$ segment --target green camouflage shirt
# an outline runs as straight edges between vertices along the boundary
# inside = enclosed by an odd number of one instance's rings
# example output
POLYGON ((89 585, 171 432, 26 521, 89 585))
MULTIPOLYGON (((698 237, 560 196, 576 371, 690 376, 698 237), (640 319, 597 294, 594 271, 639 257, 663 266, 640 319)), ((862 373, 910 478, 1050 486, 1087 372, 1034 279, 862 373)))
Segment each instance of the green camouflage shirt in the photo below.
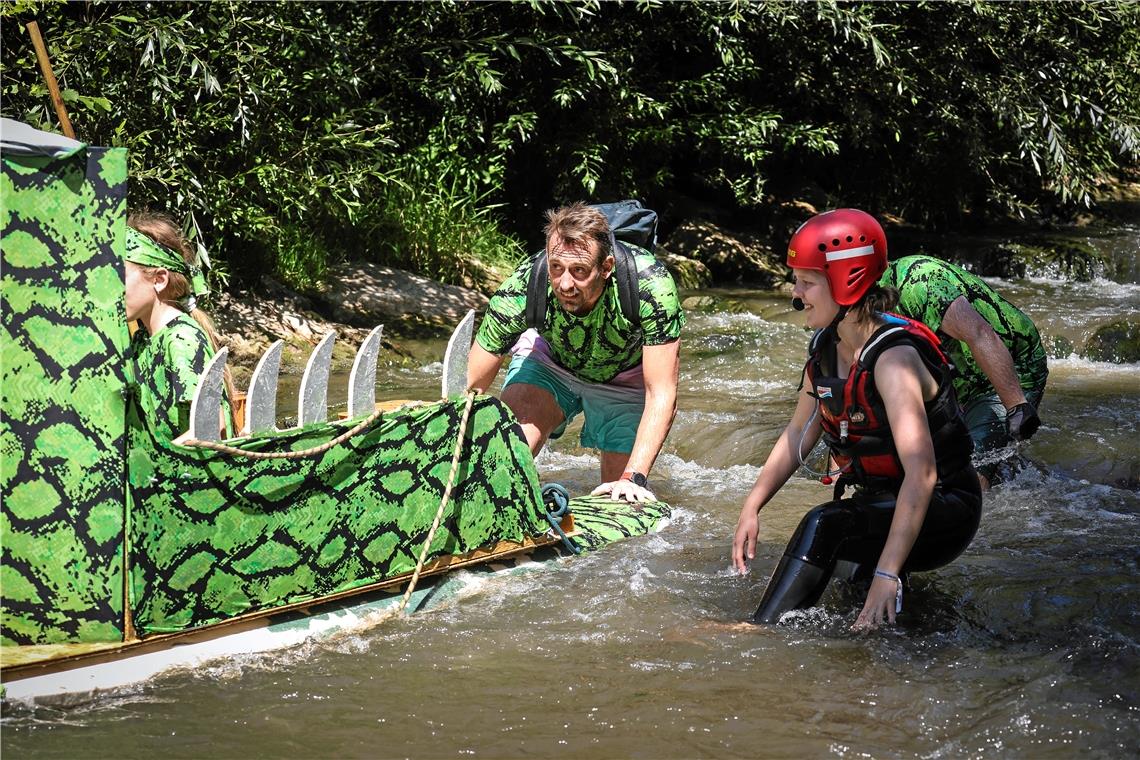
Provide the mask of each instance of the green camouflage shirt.
POLYGON ((966 343, 952 338, 941 331, 942 320, 951 303, 963 295, 993 329, 1010 351, 1021 386, 1026 391, 1043 390, 1048 372, 1046 354, 1037 329, 1029 318, 978 277, 953 264, 932 257, 917 255, 905 257, 891 263, 878 284, 896 288, 900 294, 898 312, 924 323, 938 334, 956 371, 953 383, 960 402, 965 406, 982 397, 993 395, 995 390, 974 359, 966 343))
MULTIPOLYGON (((559 365, 586 382, 603 383, 642 362, 642 346, 660 345, 678 339, 685 321, 673 279, 663 264, 643 249, 630 245, 638 270, 640 327, 633 326, 622 314, 616 277, 611 277, 597 305, 587 315, 578 317, 564 310, 548 286, 547 310, 539 333, 550 345, 553 358, 559 365)), ((526 329, 526 295, 532 264, 530 260, 519 266, 492 296, 476 338, 477 343, 490 353, 501 355, 507 352, 526 329)))
MULTIPOLYGON (((189 429, 190 408, 199 379, 207 364, 214 355, 207 336, 199 324, 189 314, 181 314, 151 337, 145 329, 138 329, 132 338, 129 356, 133 359, 130 363, 138 389, 140 403, 146 419, 152 422, 154 434, 160 440, 170 441, 189 429)), ((227 436, 233 436, 229 401, 223 395, 223 411, 226 416, 227 436)))

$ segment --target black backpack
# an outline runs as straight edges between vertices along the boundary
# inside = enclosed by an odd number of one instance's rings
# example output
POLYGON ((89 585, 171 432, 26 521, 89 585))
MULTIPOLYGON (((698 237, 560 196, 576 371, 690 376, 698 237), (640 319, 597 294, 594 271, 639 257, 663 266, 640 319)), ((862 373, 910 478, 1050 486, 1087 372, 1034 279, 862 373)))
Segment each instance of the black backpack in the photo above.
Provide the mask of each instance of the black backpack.
MULTIPOLYGON (((634 255, 621 241, 627 242, 653 252, 656 244, 657 214, 652 210, 645 208, 637 200, 626 200, 618 202, 592 205, 606 216, 611 229, 611 244, 615 261, 615 271, 622 314, 633 326, 640 326, 638 275, 634 255)), ((526 311, 526 323, 528 328, 540 329, 546 313, 549 279, 545 248, 532 258, 532 268, 527 288, 526 311)))

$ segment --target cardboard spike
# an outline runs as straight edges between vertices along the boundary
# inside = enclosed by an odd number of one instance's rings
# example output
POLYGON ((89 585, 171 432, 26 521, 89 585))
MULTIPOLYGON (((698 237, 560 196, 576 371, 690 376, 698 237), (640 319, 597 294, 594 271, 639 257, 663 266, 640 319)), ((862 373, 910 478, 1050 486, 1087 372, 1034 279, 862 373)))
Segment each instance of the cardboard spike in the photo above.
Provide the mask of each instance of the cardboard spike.
POLYGON ((473 330, 475 311, 471 309, 461 321, 454 331, 448 343, 443 361, 442 397, 447 398, 465 393, 467 389, 467 380, 466 376, 468 359, 473 337, 473 330))
POLYGON ((284 341, 278 339, 268 348, 259 361, 251 377, 246 403, 245 421, 240 434, 244 436, 261 432, 271 432, 276 430, 276 415, 279 372, 284 341))
POLYGON ((375 390, 378 356, 381 346, 383 326, 381 325, 373 329, 365 339, 358 350, 350 375, 348 390, 348 417, 353 418, 372 413, 375 407, 375 390))
POLYGON ((229 348, 222 348, 208 363, 199 380, 191 405, 189 434, 192 439, 204 441, 217 441, 220 437, 220 415, 225 367, 229 348))
POLYGON ((298 407, 298 428, 327 420, 327 393, 333 347, 336 336, 335 332, 330 332, 319 343, 310 357, 300 384, 298 407))

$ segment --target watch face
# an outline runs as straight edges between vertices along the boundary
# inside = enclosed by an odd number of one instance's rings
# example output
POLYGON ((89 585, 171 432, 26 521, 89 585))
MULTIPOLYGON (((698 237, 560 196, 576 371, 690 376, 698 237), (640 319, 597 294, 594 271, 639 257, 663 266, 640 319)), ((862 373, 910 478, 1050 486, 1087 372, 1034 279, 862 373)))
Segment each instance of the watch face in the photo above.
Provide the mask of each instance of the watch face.
POLYGON ((648 480, 646 475, 636 472, 631 474, 630 480, 639 487, 646 488, 648 485, 648 480))

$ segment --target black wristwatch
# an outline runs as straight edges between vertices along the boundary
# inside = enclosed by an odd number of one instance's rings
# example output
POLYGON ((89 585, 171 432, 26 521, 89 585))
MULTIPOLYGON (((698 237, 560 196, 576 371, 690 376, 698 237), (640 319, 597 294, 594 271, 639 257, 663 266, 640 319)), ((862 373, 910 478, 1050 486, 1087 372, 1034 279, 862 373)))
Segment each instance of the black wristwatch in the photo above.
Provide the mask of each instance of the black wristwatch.
POLYGON ((627 471, 622 474, 620 479, 624 480, 628 480, 632 482, 636 485, 643 488, 648 488, 648 480, 646 475, 635 471, 627 471))

